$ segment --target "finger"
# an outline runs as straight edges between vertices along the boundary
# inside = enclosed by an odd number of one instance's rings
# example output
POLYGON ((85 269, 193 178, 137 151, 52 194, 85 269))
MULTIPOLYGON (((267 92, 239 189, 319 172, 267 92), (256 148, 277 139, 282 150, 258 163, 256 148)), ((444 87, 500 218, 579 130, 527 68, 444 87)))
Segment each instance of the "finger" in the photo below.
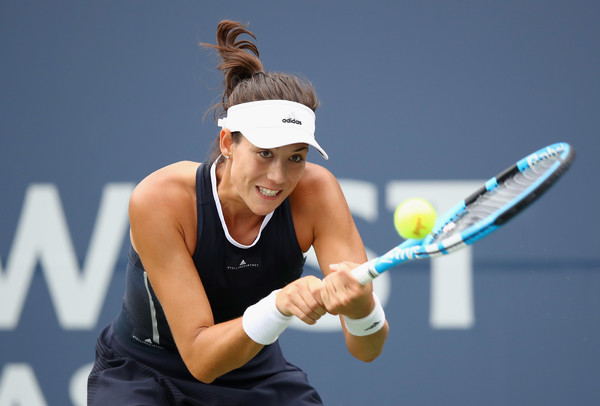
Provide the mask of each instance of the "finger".
POLYGON ((338 278, 334 277, 328 278, 323 284, 322 295, 324 298, 324 303, 326 308, 329 313, 334 314, 339 314, 341 309, 347 304, 348 299, 348 295, 344 287, 340 282, 338 278))
POLYGON ((372 296, 368 287, 364 287, 354 279, 352 275, 343 271, 337 273, 328 275, 323 282, 322 295, 327 300, 324 300, 327 311, 332 314, 354 314, 369 306, 369 300, 372 296))
POLYGON ((292 297, 293 313, 302 321, 309 324, 314 324, 322 315, 326 313, 326 309, 316 300, 314 295, 308 290, 302 290, 296 295, 292 297))
POLYGON ((334 297, 331 292, 329 286, 330 282, 324 280, 321 287, 320 293, 323 303, 324 308, 331 314, 335 315, 339 314, 335 310, 334 301, 334 297))
POLYGON ((344 272, 337 272, 339 273, 329 275, 327 279, 327 286, 333 295, 346 295, 349 293, 348 278, 346 278, 344 272))
POLYGON ((312 311, 311 308, 301 299, 296 296, 294 297, 290 297, 286 302, 285 309, 286 312, 281 314, 292 315, 296 317, 304 322, 309 324, 313 324, 319 317, 318 313, 312 311))
POLYGON ((318 304, 319 306, 323 306, 324 305, 323 300, 321 294, 322 285, 323 283, 321 279, 315 278, 316 279, 310 281, 309 284, 309 289, 314 299, 318 304))
POLYGON ((348 293, 352 295, 362 294, 370 290, 372 286, 364 286, 360 284, 352 274, 353 264, 349 263, 343 263, 338 267, 338 271, 335 275, 338 280, 338 285, 339 287, 343 286, 343 290, 348 293))

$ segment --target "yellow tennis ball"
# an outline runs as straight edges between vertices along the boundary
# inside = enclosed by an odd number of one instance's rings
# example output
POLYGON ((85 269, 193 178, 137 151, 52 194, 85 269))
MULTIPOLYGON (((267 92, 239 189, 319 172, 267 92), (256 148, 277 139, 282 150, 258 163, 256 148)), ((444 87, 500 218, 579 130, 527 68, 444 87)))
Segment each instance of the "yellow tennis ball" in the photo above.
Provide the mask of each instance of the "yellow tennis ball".
POLYGON ((436 211, 432 205, 424 199, 416 198, 411 198, 404 201, 398 205, 394 213, 394 224, 397 231, 402 238, 407 239, 422 239, 433 229, 437 215, 436 211))

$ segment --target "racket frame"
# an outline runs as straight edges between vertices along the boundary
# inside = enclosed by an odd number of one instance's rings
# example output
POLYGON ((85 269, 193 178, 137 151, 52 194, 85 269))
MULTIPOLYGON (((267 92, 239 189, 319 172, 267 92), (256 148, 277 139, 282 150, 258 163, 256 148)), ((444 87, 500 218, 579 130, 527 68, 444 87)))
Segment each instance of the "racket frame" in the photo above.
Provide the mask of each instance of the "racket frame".
POLYGON ((451 253, 475 242, 496 230, 534 202, 549 189, 568 168, 575 157, 575 151, 568 143, 563 142, 550 145, 527 156, 485 182, 483 186, 463 200, 454 205, 451 209, 438 218, 432 232, 422 239, 409 239, 379 257, 365 263, 351 271, 361 284, 365 284, 376 278, 382 273, 393 267, 412 260, 437 257, 451 253), (491 191, 516 174, 534 166, 542 161, 557 155, 561 157, 537 179, 502 208, 460 232, 455 234, 440 242, 433 242, 436 236, 452 225, 454 220, 482 195, 491 191))

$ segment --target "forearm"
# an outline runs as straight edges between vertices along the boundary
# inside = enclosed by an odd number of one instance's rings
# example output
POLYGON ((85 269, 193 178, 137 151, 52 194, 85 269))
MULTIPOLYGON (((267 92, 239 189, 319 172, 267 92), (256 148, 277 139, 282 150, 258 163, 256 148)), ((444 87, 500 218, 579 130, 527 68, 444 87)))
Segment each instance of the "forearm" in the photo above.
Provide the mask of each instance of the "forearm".
POLYGON ((385 317, 385 312, 377 295, 373 293, 372 297, 374 305, 370 313, 363 317, 355 318, 351 318, 345 315, 341 317, 344 325, 344 332, 348 349, 355 357, 363 361, 368 362, 373 361, 381 353, 388 334, 389 326, 385 317))
POLYGON ((254 357, 264 347, 248 337, 242 326, 242 317, 201 329, 184 351, 180 350, 183 359, 192 375, 197 379, 206 383, 210 383, 219 377, 231 371, 244 365, 254 357))
POLYGON ((194 376, 203 381, 212 381, 216 378, 234 369, 242 366, 251 359, 266 345, 274 343, 282 332, 288 327, 291 322, 292 317, 283 315, 276 306, 276 298, 279 291, 276 290, 245 310, 244 315, 240 318, 199 330, 190 348, 191 352, 189 362, 192 366, 194 376))
POLYGON ((355 358, 365 362, 370 362, 376 359, 381 354, 388 334, 389 326, 386 320, 384 325, 380 330, 373 334, 364 336, 358 336, 350 334, 345 328, 344 331, 345 339, 348 350, 355 358))

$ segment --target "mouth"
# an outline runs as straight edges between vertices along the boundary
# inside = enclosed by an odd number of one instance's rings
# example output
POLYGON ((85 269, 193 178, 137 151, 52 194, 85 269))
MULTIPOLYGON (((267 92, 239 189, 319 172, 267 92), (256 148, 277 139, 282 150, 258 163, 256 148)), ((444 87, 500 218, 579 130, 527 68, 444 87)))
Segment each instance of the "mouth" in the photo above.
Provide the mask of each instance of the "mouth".
POLYGON ((257 186, 257 188, 260 194, 266 198, 271 199, 273 199, 277 197, 281 192, 281 190, 276 190, 265 188, 266 187, 257 186))

